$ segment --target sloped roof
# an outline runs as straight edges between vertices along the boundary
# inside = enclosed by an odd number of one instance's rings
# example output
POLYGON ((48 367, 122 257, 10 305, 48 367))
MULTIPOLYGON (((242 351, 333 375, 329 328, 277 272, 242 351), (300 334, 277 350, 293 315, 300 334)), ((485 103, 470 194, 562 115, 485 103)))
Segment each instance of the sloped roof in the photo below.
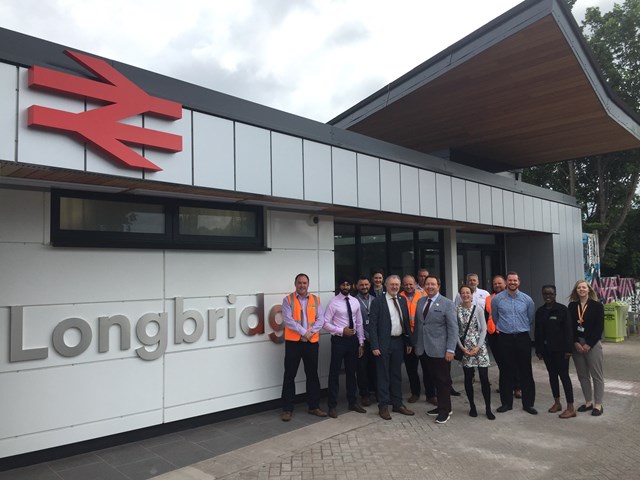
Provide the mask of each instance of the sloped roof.
POLYGON ((524 2, 380 90, 329 122, 333 125, 422 152, 444 154, 452 160, 489 171, 502 171, 640 147, 640 117, 614 95, 603 79, 571 13, 561 0, 530 0, 524 2))

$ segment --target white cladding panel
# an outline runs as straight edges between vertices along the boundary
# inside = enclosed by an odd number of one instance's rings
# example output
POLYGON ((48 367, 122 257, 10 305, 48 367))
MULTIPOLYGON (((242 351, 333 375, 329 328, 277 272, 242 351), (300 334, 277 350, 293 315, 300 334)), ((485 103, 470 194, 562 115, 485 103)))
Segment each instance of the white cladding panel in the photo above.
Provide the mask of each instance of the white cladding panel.
POLYGON ((381 159, 380 162, 381 210, 400 213, 401 211, 401 199, 400 164, 381 159))
POLYGON ((492 225, 493 221, 492 212, 493 212, 492 197, 492 188, 486 185, 481 184, 479 187, 479 206, 480 216, 479 223, 487 225, 492 225))
POLYGON ((492 217, 493 225, 498 226, 505 226, 505 211, 503 195, 503 190, 495 187, 491 187, 491 205, 492 217))
POLYGON ((333 203, 335 204, 356 207, 358 202, 357 162, 356 154, 355 152, 333 147, 332 150, 332 168, 333 190, 333 203))
POLYGON ((467 209, 465 180, 457 178, 451 178, 452 194, 452 214, 454 220, 463 221, 467 221, 467 209))
POLYGON ((174 153, 164 152, 150 148, 146 148, 143 156, 163 169, 157 172, 145 171, 144 178, 161 182, 177 183, 181 185, 193 185, 193 170, 191 148, 191 111, 182 109, 182 118, 179 120, 167 120, 149 115, 144 115, 144 126, 153 130, 157 130, 182 136, 182 151, 174 153))
POLYGON ((82 142, 67 135, 58 132, 35 129, 27 126, 27 109, 31 106, 36 105, 76 113, 84 112, 84 101, 46 93, 28 88, 27 83, 28 70, 20 67, 19 76, 20 91, 18 105, 18 162, 65 168, 75 170, 85 170, 85 151, 82 142))
POLYGON ((305 140, 303 141, 304 173, 304 200, 331 203, 332 199, 332 187, 331 182, 332 178, 331 147, 320 143, 305 140))
POLYGON ((466 191, 466 209, 467 221, 473 223, 480 223, 480 196, 479 185, 474 182, 465 181, 466 191))
POLYGON ((236 163, 236 191, 267 195, 271 195, 271 183, 270 132, 267 130, 236 122, 235 139, 236 163))
POLYGON ((437 218, 444 219, 453 219, 452 189, 452 178, 448 176, 440 174, 436 174, 436 190, 437 218))
POLYGON ((235 185, 235 167, 234 122, 198 112, 193 112, 193 144, 194 166, 194 185, 229 190, 233 190, 235 185))
POLYGON ((503 191, 504 222, 504 226, 512 228, 515 227, 515 202, 514 193, 509 191, 503 191))
POLYGON ((514 220, 514 224, 515 228, 524 229, 525 225, 524 199, 522 194, 517 193, 513 193, 513 200, 514 220))
POLYGON ((420 202, 419 179, 419 169, 404 165, 400 166, 401 177, 400 181, 401 185, 401 205, 402 213, 412 215, 420 215, 420 202))
POLYGON ((560 205, 557 203, 551 202, 550 208, 551 212, 551 226, 552 232, 557 233, 559 233, 560 229, 559 218, 559 211, 560 205))
POLYGON ((541 206, 542 216, 542 224, 543 222, 542 229, 546 232, 552 232, 552 228, 551 211, 552 202, 546 200, 542 200, 541 202, 542 208, 541 206))
MULTIPOLYGON (((5 189, 0 188, 0 217, 1 221, 0 236, 0 245, 4 242, 10 243, 14 242, 25 243, 42 243, 44 239, 44 224, 43 219, 45 213, 45 193, 19 190, 5 189)), ((0 261, 0 270, 4 270, 4 265, 0 261)), ((12 276, 5 273, 7 277, 12 276)))
POLYGON ((272 132, 272 181, 273 195, 279 197, 302 199, 304 195, 303 182, 302 140, 299 138, 274 132, 272 132))
POLYGON ((533 197, 529 196, 523 195, 523 200, 524 214, 523 218, 524 222, 524 228, 528 230, 534 230, 535 219, 534 218, 534 206, 533 197))
POLYGON ((543 207, 542 200, 538 198, 528 197, 531 198, 533 213, 533 228, 537 231, 543 231, 543 207))
MULTIPOLYGON (((88 172, 101 173, 132 178, 143 179, 143 174, 142 170, 130 168, 118 160, 106 157, 105 154, 98 151, 89 146, 85 149, 86 159, 86 169, 88 172)), ((143 127, 143 119, 141 115, 120 120, 120 123, 141 127, 143 127)), ((141 155, 143 154, 142 148, 138 147, 128 146, 134 151, 141 155)), ((98 108, 100 105, 88 103, 87 109, 91 109, 98 108)))
POLYGON ((9 161, 15 161, 16 135, 17 82, 18 75, 18 71, 17 67, 0 62, 0 160, 9 161))
POLYGON ((419 170, 419 183, 420 215, 427 217, 437 217, 437 198, 436 173, 424 170, 419 170))
POLYGON ((380 163, 379 159, 368 155, 361 154, 357 154, 358 182, 358 207, 375 210, 380 210, 381 206, 380 175, 380 163))

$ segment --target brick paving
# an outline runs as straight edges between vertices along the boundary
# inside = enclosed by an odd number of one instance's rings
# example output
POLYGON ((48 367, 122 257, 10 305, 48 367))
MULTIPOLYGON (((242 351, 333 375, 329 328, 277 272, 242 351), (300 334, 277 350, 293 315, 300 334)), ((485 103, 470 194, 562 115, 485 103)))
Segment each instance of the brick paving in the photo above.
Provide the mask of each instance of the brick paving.
MULTIPOLYGON (((485 418, 478 384, 476 395, 479 417, 468 417, 468 404, 464 395, 453 399, 453 415, 446 425, 438 425, 426 413, 427 403, 414 404, 417 416, 411 417, 394 414, 391 421, 380 420, 375 407, 369 407, 366 415, 342 411, 337 420, 328 419, 189 466, 157 477, 158 480, 265 479, 275 480, 384 479, 470 479, 494 479, 527 480, 539 479, 580 480, 590 479, 637 480, 640 476, 640 337, 634 336, 622 343, 605 343, 605 388, 604 413, 599 419, 583 412, 577 418, 563 420, 545 410, 553 403, 543 363, 534 358, 534 374, 537 389, 536 404, 539 414, 534 417, 522 411, 518 399, 514 403, 514 410, 498 415, 494 422, 485 418)), ((584 400, 574 373, 572 377, 577 406, 584 400)), ((495 389, 498 371, 492 367, 490 375, 495 389)), ((499 405, 498 394, 493 393, 494 410, 499 405)), ((463 390, 458 378, 455 387, 463 390)))

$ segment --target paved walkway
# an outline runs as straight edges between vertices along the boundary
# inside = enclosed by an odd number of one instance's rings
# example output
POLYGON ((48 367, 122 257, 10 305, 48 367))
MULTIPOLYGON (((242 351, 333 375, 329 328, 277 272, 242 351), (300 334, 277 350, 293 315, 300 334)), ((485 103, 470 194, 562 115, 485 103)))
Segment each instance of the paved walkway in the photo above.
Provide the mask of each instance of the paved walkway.
MULTIPOLYGON (((517 399, 513 411, 497 415, 495 422, 486 419, 479 389, 476 383, 476 401, 480 415, 476 418, 469 417, 466 396, 453 398, 453 417, 444 425, 438 425, 425 412, 429 407, 423 402, 411 406, 417 413, 413 418, 395 414, 390 422, 379 419, 376 407, 369 407, 366 415, 348 412, 342 402, 338 419, 319 419, 308 415, 300 405, 291 422, 280 422, 278 411, 270 411, 78 456, 0 473, 0 480, 38 479, 43 480, 154 479, 159 480, 266 479, 436 479, 472 480, 589 479, 638 480, 640 474, 640 336, 634 336, 621 344, 605 343, 605 412, 600 418, 584 413, 573 419, 563 420, 545 411, 553 403, 543 363, 534 358, 538 416, 532 416, 522 411, 517 399)), ((577 404, 583 400, 577 380, 572 374, 577 404)), ((460 368, 454 369, 456 389, 462 390, 460 368)), ((494 390, 497 385, 497 369, 491 367, 490 372, 494 390)), ((499 405, 498 395, 493 393, 494 409, 499 405)))

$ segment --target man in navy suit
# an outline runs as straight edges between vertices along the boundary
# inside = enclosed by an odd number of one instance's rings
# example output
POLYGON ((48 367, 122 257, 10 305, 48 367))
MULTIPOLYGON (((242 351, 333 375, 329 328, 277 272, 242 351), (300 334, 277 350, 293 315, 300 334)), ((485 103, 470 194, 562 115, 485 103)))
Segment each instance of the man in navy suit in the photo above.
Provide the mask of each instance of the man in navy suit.
POLYGON ((454 302, 440 294, 440 279, 434 275, 429 275, 426 280, 424 289, 426 294, 419 301, 416 310, 415 328, 412 340, 418 356, 426 356, 427 365, 436 387, 438 407, 426 413, 437 416, 435 422, 441 424, 446 423, 451 414, 451 383, 450 364, 453 359, 456 345, 459 336, 457 316, 454 302))
POLYGON ((393 411, 406 415, 414 415, 414 412, 406 408, 402 402, 402 377, 401 368, 405 350, 409 354, 412 349, 409 336, 410 328, 408 307, 405 299, 399 295, 401 281, 398 275, 390 275, 385 281, 386 293, 376 297, 370 307, 368 330, 372 353, 375 358, 377 375, 377 392, 380 417, 390 421, 389 404, 393 411))

